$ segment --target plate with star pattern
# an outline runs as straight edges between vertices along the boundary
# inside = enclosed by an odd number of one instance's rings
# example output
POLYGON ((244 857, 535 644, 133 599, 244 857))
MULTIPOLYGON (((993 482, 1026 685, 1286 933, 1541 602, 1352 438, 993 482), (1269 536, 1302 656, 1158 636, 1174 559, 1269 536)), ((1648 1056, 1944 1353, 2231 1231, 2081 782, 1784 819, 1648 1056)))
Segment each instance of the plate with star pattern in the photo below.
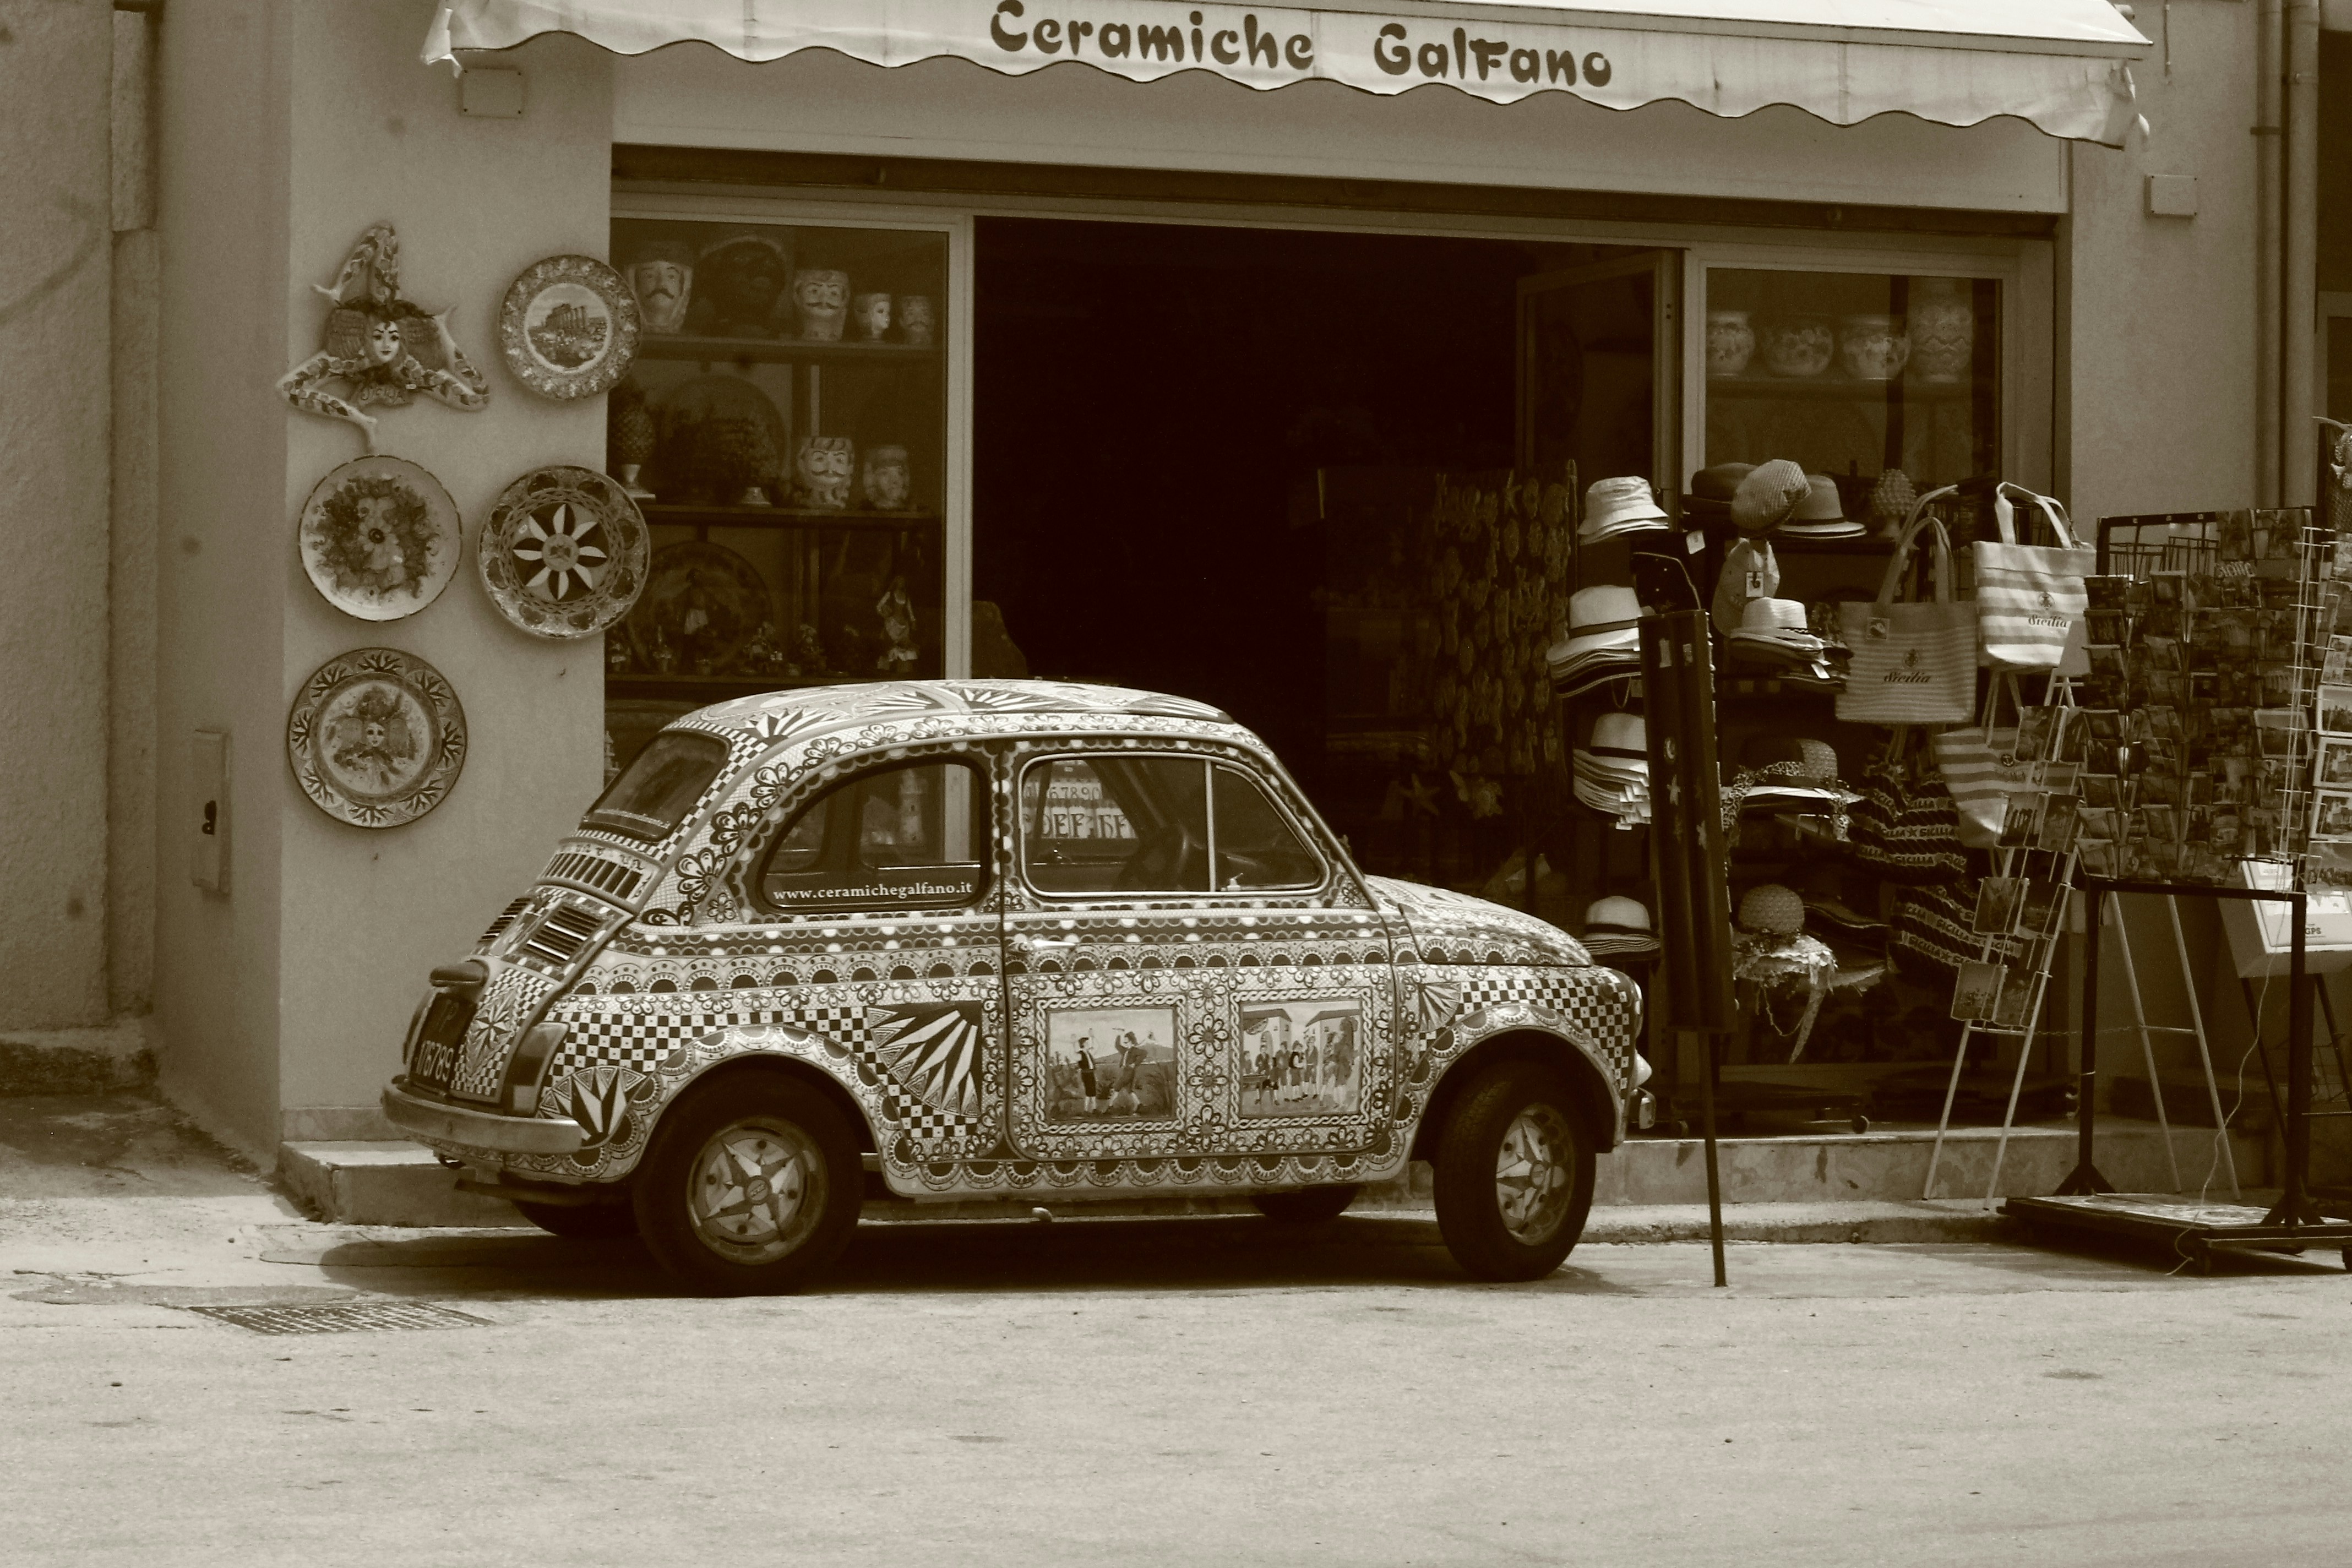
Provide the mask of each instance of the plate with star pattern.
POLYGON ((528 472, 506 488, 485 523, 477 546, 477 563, 486 591, 506 619, 531 636, 555 640, 577 639, 600 633, 627 614, 644 589, 650 553, 649 531, 634 500, 608 477, 583 468, 552 465, 528 472))

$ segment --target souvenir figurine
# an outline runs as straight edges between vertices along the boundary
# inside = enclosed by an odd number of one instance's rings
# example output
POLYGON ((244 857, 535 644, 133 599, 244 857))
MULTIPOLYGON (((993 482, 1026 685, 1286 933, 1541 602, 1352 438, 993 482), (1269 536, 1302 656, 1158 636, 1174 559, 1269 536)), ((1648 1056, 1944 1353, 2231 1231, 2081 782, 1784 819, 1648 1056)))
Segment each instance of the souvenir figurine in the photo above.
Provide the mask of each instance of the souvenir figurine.
POLYGON ((882 342, 889 330, 892 318, 892 298, 888 293, 870 292, 856 295, 853 302, 853 312, 857 321, 862 340, 870 342, 882 342))
POLYGON ((927 346, 934 342, 936 323, 933 300, 926 295, 899 296, 894 302, 894 311, 902 342, 911 345, 927 346))
POLYGON ((656 630, 653 640, 652 658, 656 672, 666 675, 675 672, 677 660, 676 655, 662 632, 656 630))
POLYGON ((839 342, 843 336, 849 300, 849 278, 846 272, 828 268, 798 270, 793 277, 792 296, 795 309, 798 337, 810 342, 839 342))
POLYGON ((795 639, 795 661, 802 675, 815 677, 826 674, 829 669, 824 655, 822 639, 816 626, 804 621, 798 627, 795 639))
POLYGON ((626 494, 639 500, 655 499, 656 493, 638 481, 645 464, 653 458, 656 445, 656 428, 643 389, 632 379, 614 387, 608 401, 608 449, 614 467, 614 474, 626 494))
POLYGON ((825 510, 846 509, 855 468, 853 441, 846 436, 813 436, 803 438, 796 456, 795 466, 799 503, 805 507, 825 510))
POLYGON ((702 252, 694 273, 698 297, 688 310, 697 331, 716 335, 776 337, 778 307, 791 272, 791 254, 781 240, 766 234, 740 234, 712 245, 702 252))
POLYGON ((886 592, 875 605, 887 645, 874 666, 885 679, 913 676, 918 657, 915 612, 902 575, 893 575, 886 592))
POLYGON ((864 458, 861 485, 866 505, 871 509, 891 510, 907 509, 911 503, 911 469, 907 447, 898 445, 884 445, 869 448, 864 458))
POLYGON ((630 654, 625 637, 613 634, 607 637, 605 654, 608 677, 625 675, 629 670, 631 662, 630 654))
POLYGON ((650 333, 675 334, 684 331, 692 297, 695 267, 692 249, 683 243, 664 240, 643 244, 629 257, 623 272, 638 305, 642 327, 650 333))
POLYGON ((429 312, 400 293, 398 242, 392 226, 379 223, 366 231, 330 286, 313 286, 334 305, 327 317, 324 349, 281 377, 278 389, 291 405, 307 413, 351 421, 363 431, 368 455, 376 455, 377 419, 363 411, 370 406, 405 406, 420 392, 463 412, 479 412, 488 402, 488 384, 457 347, 446 326, 452 310, 429 312), (340 397, 325 390, 326 384, 341 381, 349 390, 340 397))

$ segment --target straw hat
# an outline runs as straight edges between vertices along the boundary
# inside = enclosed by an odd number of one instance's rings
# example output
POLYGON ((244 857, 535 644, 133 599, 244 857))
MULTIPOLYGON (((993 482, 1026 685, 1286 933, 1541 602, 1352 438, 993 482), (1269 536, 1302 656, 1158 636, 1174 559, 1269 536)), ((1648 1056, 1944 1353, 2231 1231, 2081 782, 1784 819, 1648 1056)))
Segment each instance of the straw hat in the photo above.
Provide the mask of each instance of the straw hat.
POLYGON ((1728 634, 1731 638, 1767 641, 1784 644, 1808 651, 1817 650, 1821 640, 1810 632, 1807 606, 1801 601, 1777 598, 1759 598, 1748 600, 1743 609, 1739 627, 1728 634))
POLYGON ((1666 529, 1669 525, 1666 515, 1657 505, 1647 480, 1635 476, 1597 479, 1587 489, 1584 520, 1579 530, 1581 542, 1592 542, 1635 531, 1666 529))
POLYGON ((1741 900, 1736 923, 1744 931, 1785 936, 1799 934, 1803 927, 1804 906, 1799 894, 1782 885, 1769 882, 1751 889, 1741 900))
POLYGON ((1784 521, 1778 525, 1776 531, 1790 537, 1826 538, 1858 536, 1864 531, 1864 524, 1845 519, 1840 493, 1833 480, 1824 474, 1808 476, 1808 489, 1784 521))
POLYGON ((1784 521, 1810 493, 1811 484, 1801 467, 1787 459, 1774 459, 1758 467, 1739 481, 1730 504, 1732 521, 1744 533, 1768 532, 1784 521))
POLYGON ((1630 586, 1599 585, 1580 590, 1570 596, 1568 616, 1568 637, 1555 653, 1559 658, 1570 659, 1604 650, 1638 650, 1639 643, 1638 623, 1642 614, 1639 597, 1630 586))

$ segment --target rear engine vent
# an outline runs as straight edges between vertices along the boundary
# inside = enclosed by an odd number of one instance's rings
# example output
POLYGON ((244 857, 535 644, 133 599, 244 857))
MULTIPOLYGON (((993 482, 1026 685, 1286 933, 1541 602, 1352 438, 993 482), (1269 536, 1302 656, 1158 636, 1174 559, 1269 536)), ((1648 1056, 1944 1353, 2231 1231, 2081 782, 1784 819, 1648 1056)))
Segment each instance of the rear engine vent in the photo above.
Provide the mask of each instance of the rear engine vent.
POLYGON ((641 873, 625 865, 592 855, 577 852, 560 853, 550 864, 545 874, 548 879, 577 882, 624 903, 632 897, 643 879, 641 873))
POLYGON ((522 947, 523 952, 559 968, 568 965, 602 927, 597 917, 562 904, 551 909, 522 947))
POLYGON ((484 932, 477 946, 486 947, 495 942, 514 921, 529 905, 530 900, 526 897, 514 900, 496 917, 484 932))

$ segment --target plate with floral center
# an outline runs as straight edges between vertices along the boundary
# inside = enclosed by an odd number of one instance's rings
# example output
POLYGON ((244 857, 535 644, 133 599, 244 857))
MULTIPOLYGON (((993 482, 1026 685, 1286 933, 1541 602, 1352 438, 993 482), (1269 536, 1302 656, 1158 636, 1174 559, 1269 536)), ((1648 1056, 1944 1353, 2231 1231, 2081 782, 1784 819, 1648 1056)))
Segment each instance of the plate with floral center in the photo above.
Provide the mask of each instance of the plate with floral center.
POLYGON ((534 636, 555 640, 576 639, 601 632, 627 614, 644 589, 650 550, 648 529, 635 503, 615 481, 591 469, 552 465, 531 471, 507 486, 484 525, 477 547, 477 563, 486 591, 511 624, 534 636))
POLYGON ((462 553, 462 518, 446 490, 429 471, 413 462, 389 456, 366 456, 341 465, 319 482, 307 500, 298 526, 298 546, 307 575, 331 605, 358 619, 382 622, 412 616, 434 602, 454 576, 462 553))

